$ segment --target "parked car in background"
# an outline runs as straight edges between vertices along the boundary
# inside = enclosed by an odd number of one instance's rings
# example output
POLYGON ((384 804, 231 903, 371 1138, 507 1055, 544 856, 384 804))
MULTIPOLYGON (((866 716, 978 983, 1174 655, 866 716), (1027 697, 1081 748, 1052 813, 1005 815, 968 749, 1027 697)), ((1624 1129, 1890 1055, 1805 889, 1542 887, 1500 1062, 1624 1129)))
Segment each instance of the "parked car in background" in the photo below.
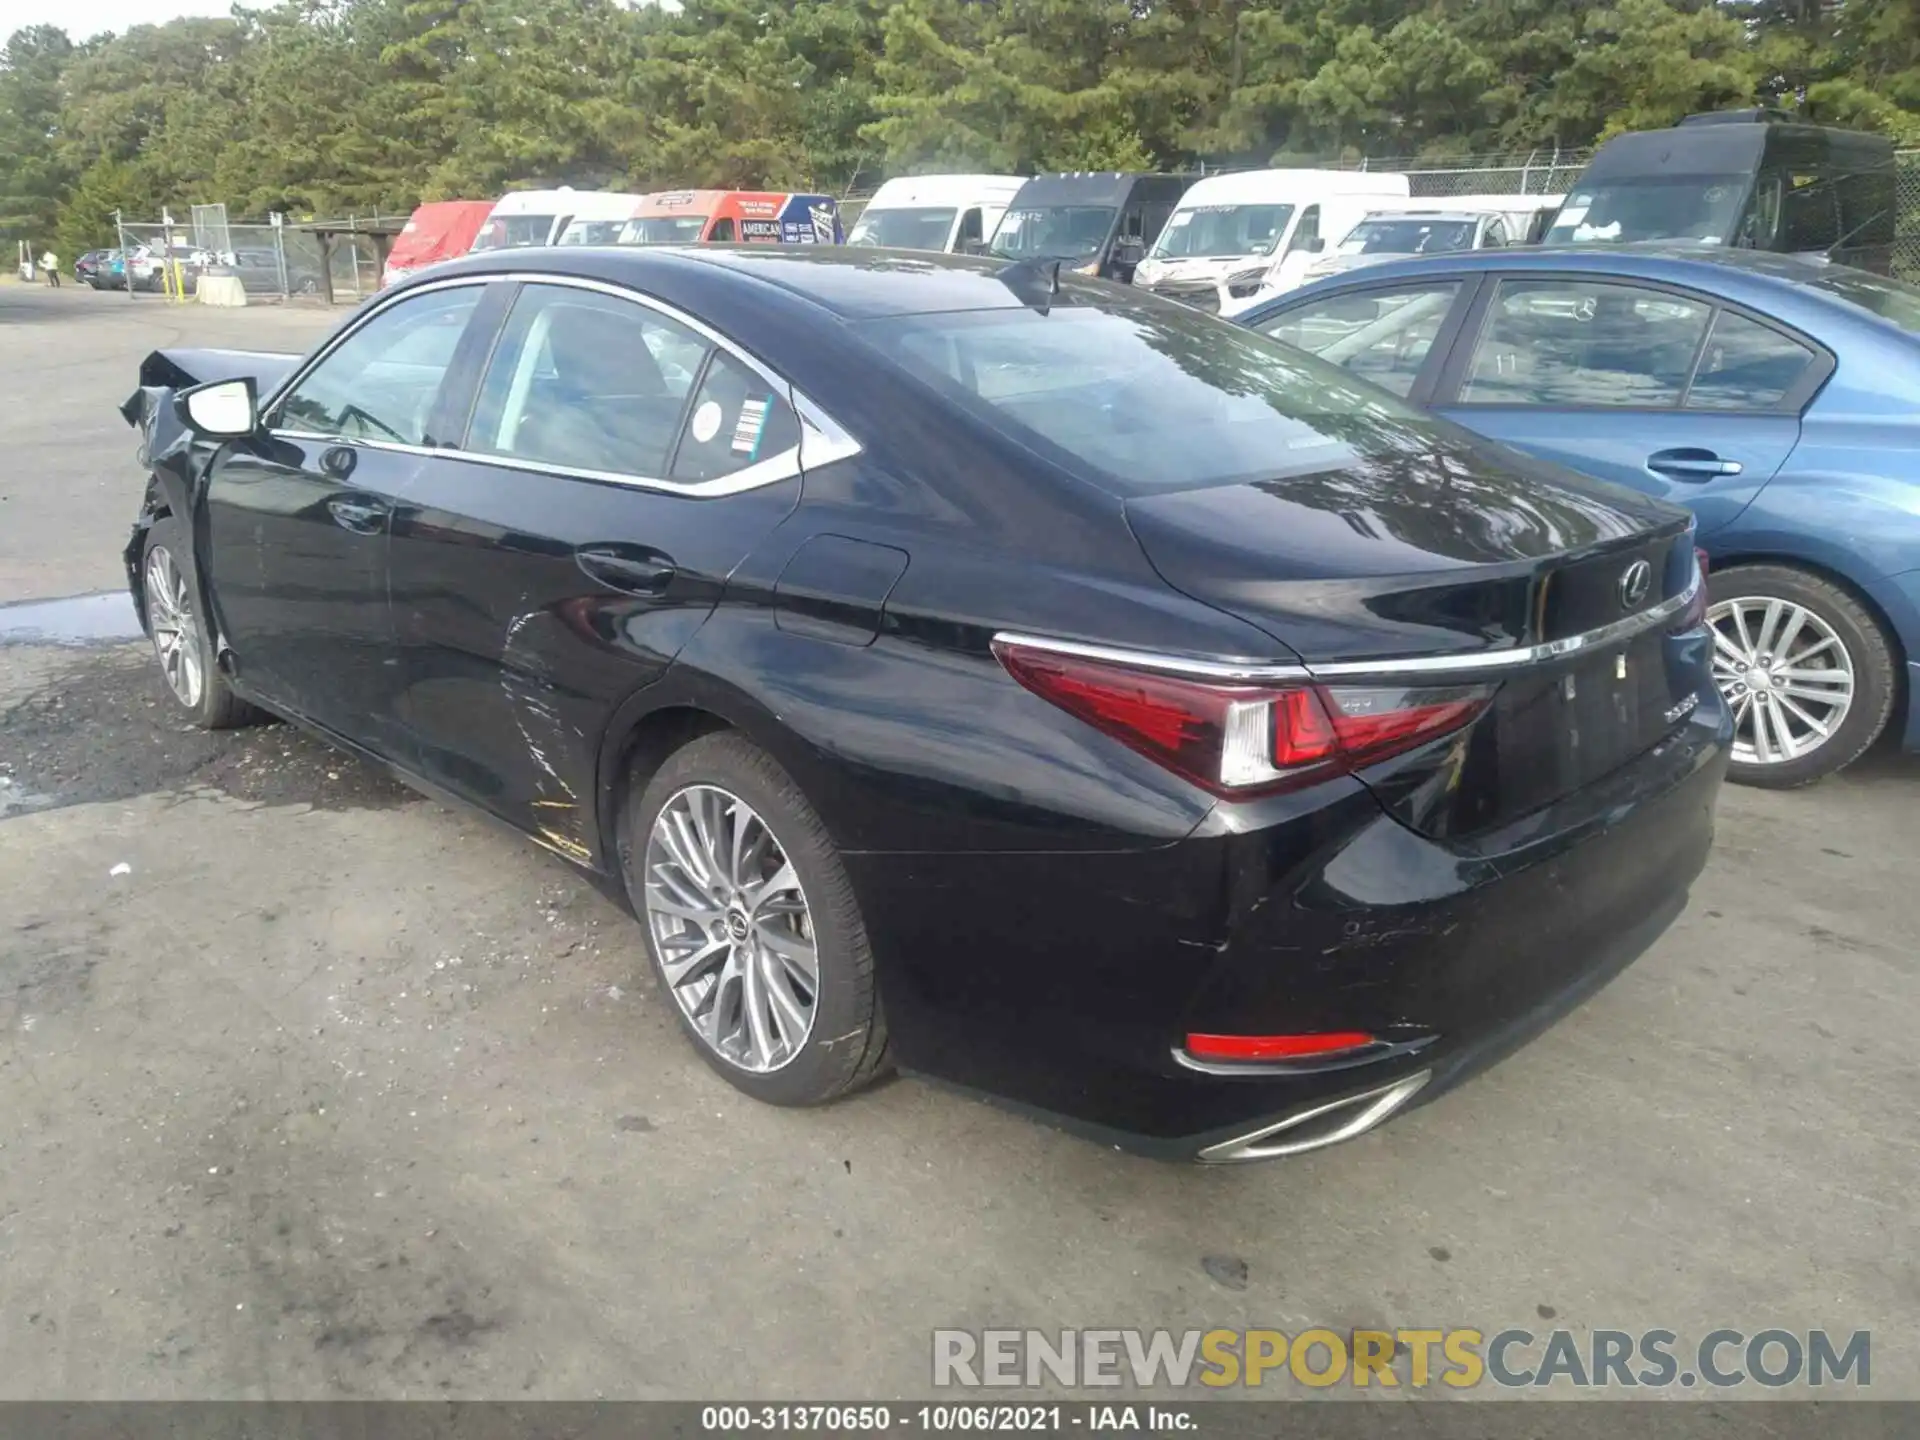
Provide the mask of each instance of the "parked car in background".
POLYGON ((482 200, 451 200, 425 203, 414 210, 391 247, 382 272, 381 285, 383 289, 428 266, 468 253, 494 208, 494 203, 482 200))
POLYGON ((1702 245, 1814 254, 1884 274, 1890 273, 1897 217, 1895 149, 1886 136, 1805 124, 1777 110, 1752 109, 1690 116, 1671 129, 1623 134, 1603 144, 1571 190, 1546 239, 1549 244, 1626 243, 1673 239, 1702 245))
POLYGON ((779 244, 838 244, 844 237, 835 200, 828 195, 714 190, 665 191, 643 198, 619 232, 617 243, 624 245, 715 243, 779 244))
POLYGON ((1731 727, 1712 679, 1692 525, 1685 511, 1481 444, 1324 364, 1198 312, 1048 266, 814 246, 556 250, 462 261, 375 298, 308 358, 185 350, 151 356, 129 407, 154 473, 126 556, 131 589, 181 717, 221 727, 263 706, 507 821, 630 898, 667 1007, 707 1064, 749 1097, 787 1106, 831 1101, 897 1064, 1057 1115, 1102 1138, 1181 1158, 1231 1162, 1304 1152, 1358 1134, 1491 1062, 1633 960, 1677 917, 1707 856, 1731 727))
POLYGON ((159 291, 165 286, 164 260, 159 247, 138 244, 124 251, 111 252, 103 268, 103 288, 159 291))
POLYGON ((1497 212, 1444 208, 1383 209, 1370 212, 1338 244, 1307 267, 1303 280, 1310 281, 1394 258, 1488 248, 1498 248, 1514 243, 1508 220, 1497 212))
POLYGON ((1406 175, 1369 172, 1278 169, 1224 174, 1201 179, 1188 190, 1133 277, 1135 285, 1200 308, 1229 314, 1296 286, 1313 259, 1343 238, 1362 217, 1388 200, 1405 200, 1410 190, 1406 175))
POLYGON ((96 249, 84 252, 75 258, 73 270, 76 281, 92 288, 100 288, 104 266, 115 252, 107 249, 96 249))
POLYGON ((1443 204, 1450 209, 1498 214, 1504 218, 1512 244, 1540 244, 1566 198, 1564 194, 1526 194, 1474 193, 1447 197, 1442 201, 1414 202, 1436 205, 1443 204))
POLYGON ((1080 273, 1128 282, 1195 176, 1122 172, 1073 172, 1036 176, 1023 185, 1000 220, 985 249, 993 255, 1010 260, 1057 259, 1080 273))
POLYGON ((1716 678, 1738 721, 1732 776, 1748 783, 1786 787, 1823 777, 1857 758, 1890 723, 1908 750, 1920 749, 1920 356, 1920 289, 1852 268, 1753 252, 1585 246, 1558 250, 1513 249, 1384 264, 1318 283, 1242 319, 1492 439, 1691 508, 1710 559, 1716 678))
POLYGON ((1026 177, 976 174, 908 176, 887 181, 878 188, 846 237, 849 245, 959 252, 983 245, 994 232, 1004 211, 1026 181, 1026 177))

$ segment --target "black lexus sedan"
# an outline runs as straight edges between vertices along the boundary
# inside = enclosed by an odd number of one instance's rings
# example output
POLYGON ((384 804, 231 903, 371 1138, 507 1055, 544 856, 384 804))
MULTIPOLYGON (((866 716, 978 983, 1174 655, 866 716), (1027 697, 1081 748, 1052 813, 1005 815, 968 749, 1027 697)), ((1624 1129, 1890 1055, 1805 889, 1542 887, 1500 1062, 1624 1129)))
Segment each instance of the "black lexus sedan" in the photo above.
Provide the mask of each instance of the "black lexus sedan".
POLYGON ((1521 1042, 1641 953, 1678 915, 1707 854, 1731 732, 1710 672, 1700 567, 1685 512, 1516 457, 1265 337, 1145 294, 1036 265, 866 250, 526 250, 453 263, 377 297, 308 356, 158 351, 128 407, 153 477, 126 556, 131 587, 174 697, 203 726, 232 726, 267 711, 505 821, 620 893, 695 1049, 741 1091, 779 1105, 830 1101, 897 1064, 1149 1152, 1215 1161, 1288 1155, 1357 1135, 1521 1042))

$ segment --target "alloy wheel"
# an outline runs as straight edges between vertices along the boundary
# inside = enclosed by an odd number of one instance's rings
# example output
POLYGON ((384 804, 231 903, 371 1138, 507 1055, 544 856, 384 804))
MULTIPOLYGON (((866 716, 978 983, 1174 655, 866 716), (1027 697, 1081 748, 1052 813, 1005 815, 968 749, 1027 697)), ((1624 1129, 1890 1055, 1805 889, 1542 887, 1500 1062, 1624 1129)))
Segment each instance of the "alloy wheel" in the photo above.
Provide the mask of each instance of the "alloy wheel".
POLYGON ((1782 765, 1807 755, 1827 742, 1839 729, 1853 703, 1856 686, 1853 660, 1834 628, 1811 609, 1778 597, 1749 597, 1719 602, 1707 614, 1714 633, 1713 676, 1735 717, 1734 761, 1757 765, 1782 765))
POLYGON ((799 877, 766 821, 736 795, 713 785, 690 785, 674 793, 661 808, 649 832, 644 869, 646 921, 667 986, 700 1040, 729 1064, 758 1075, 780 1070, 800 1053, 812 1032, 819 990, 819 967, 811 914, 799 877))
POLYGON ((199 631, 185 577, 165 547, 156 545, 149 551, 145 564, 145 591, 152 640, 168 686, 183 706, 197 710, 205 687, 199 631))

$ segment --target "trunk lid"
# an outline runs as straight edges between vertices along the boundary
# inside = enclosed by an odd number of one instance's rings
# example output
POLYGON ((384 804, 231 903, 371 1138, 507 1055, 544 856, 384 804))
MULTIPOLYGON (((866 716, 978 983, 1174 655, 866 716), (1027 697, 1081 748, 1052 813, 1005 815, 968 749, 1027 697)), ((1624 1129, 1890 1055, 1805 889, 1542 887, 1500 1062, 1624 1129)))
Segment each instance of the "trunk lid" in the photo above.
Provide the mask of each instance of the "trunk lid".
POLYGON ((1279 478, 1157 494, 1127 501, 1128 521, 1152 564, 1174 588, 1262 628, 1327 684, 1444 686, 1472 680, 1499 685, 1488 708, 1460 735, 1362 774, 1397 814, 1427 833, 1464 835, 1528 813, 1607 775, 1654 746, 1679 723, 1704 676, 1668 662, 1666 624, 1636 625, 1635 618, 1686 592, 1695 574, 1687 512, 1629 491, 1464 442, 1442 439, 1432 450, 1361 457, 1341 467, 1279 478), (1424 783, 1442 763, 1457 771, 1444 786, 1424 783), (1515 665, 1513 652, 1562 645, 1515 665), (1441 662, 1438 669, 1407 668, 1407 661, 1441 662))

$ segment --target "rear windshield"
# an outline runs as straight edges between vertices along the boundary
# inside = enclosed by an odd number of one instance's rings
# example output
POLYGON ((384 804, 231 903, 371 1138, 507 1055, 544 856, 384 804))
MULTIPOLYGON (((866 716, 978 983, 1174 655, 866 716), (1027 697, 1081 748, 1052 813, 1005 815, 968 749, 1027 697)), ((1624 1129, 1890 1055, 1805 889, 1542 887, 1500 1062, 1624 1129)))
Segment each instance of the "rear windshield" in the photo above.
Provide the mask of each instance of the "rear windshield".
POLYGON ((1338 247, 1337 253, 1344 255, 1375 254, 1422 254, 1472 249, 1476 222, 1469 220, 1401 219, 1369 219, 1354 228, 1338 247))
POLYGON ((1752 178, 1748 175, 1650 177, 1578 186, 1567 198, 1544 241, 1550 245, 1607 242, 1627 243, 1671 239, 1718 245, 1732 243, 1752 178))
POLYGON ((1905 282, 1849 268, 1836 266, 1819 268, 1805 283, 1862 308, 1916 336, 1920 336, 1920 288, 1905 282))
POLYGON ((1348 464, 1358 455, 1429 449, 1435 426, 1387 393, 1256 332, 1183 307, 1119 293, 1086 304, 1056 304, 1047 315, 1032 309, 937 313, 869 321, 858 328, 872 344, 987 423, 1043 453, 1060 453, 1120 494, 1134 494, 1319 471, 1348 464))
POLYGON ((852 245, 945 251, 957 210, 950 208, 904 208, 868 209, 860 217, 846 239, 852 245))
POLYGON ((502 249, 544 246, 548 243, 556 216, 542 215, 496 216, 489 218, 471 246, 473 252, 502 249))
POLYGON ((1262 255, 1271 253, 1288 226, 1295 207, 1290 204, 1198 205, 1178 210, 1171 217, 1150 252, 1151 257, 1168 259, 1262 255))
POLYGON ((700 215, 637 218, 627 222, 619 233, 619 243, 626 245, 672 244, 689 244, 699 242, 708 217, 700 215))
POLYGON ((610 245, 617 243, 627 222, 622 219, 593 221, 576 219, 570 222, 557 243, 563 246, 610 245))
POLYGON ((989 248, 993 254, 1015 259, 1050 257, 1078 260, 1093 256, 1102 249, 1111 230, 1116 211, 1111 207, 1061 206, 1010 210, 1002 217, 989 248))

